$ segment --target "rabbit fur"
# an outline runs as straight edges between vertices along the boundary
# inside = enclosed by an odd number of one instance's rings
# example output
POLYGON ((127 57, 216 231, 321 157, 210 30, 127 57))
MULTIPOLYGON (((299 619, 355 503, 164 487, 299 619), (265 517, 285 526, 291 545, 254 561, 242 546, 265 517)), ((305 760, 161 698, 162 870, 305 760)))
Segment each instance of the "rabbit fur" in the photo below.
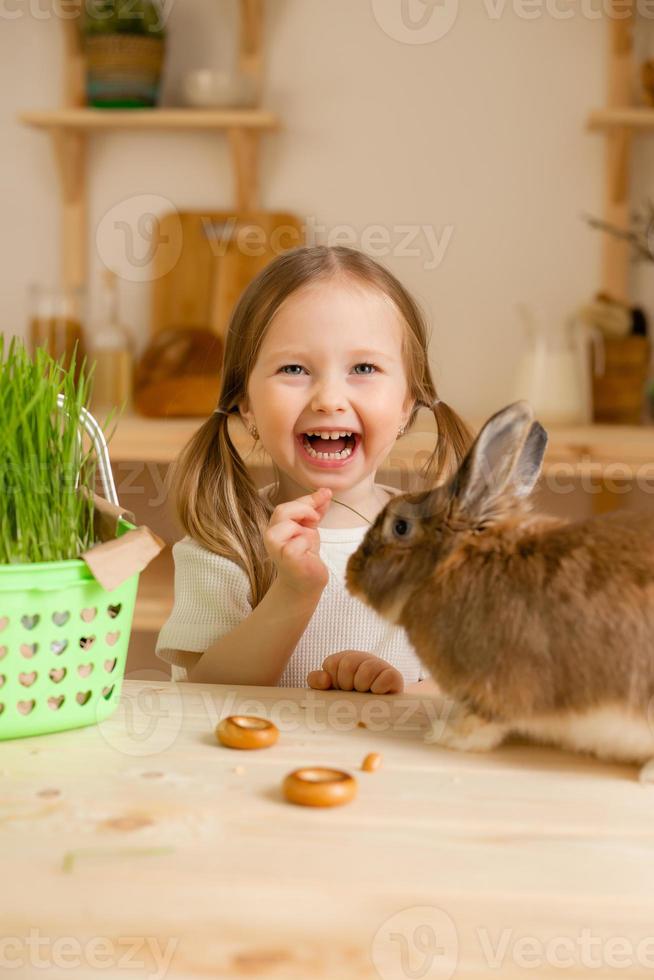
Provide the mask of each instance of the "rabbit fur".
POLYGON ((346 565, 347 589, 390 622, 402 626, 420 658, 452 705, 450 715, 435 722, 427 740, 456 749, 475 751, 494 749, 512 732, 608 760, 642 763, 654 758, 654 516, 616 512, 575 522, 531 513, 530 496, 541 470, 548 435, 523 400, 493 415, 484 426, 452 479, 430 490, 395 496, 383 509, 346 565))

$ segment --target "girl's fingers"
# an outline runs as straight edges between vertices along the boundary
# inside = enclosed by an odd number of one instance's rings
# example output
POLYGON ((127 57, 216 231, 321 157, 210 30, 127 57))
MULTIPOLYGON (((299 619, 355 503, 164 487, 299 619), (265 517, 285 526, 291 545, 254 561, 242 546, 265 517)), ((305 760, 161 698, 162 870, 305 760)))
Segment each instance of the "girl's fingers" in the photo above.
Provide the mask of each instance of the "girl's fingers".
POLYGON ((382 659, 374 655, 359 651, 343 651, 329 655, 323 662, 321 671, 313 671, 309 676, 315 678, 311 686, 317 688, 324 683, 324 678, 318 675, 323 675, 331 681, 328 686, 345 691, 355 690, 361 692, 369 691, 376 694, 402 693, 404 689, 404 680, 400 672, 382 659))
POLYGON ((337 686, 343 690, 352 690, 354 686, 354 675, 363 661, 370 659, 370 655, 361 652, 351 651, 343 654, 339 660, 336 669, 337 686))
POLYGON ((313 532, 317 533, 316 529, 308 528, 304 528, 296 523, 295 521, 289 520, 276 525, 266 531, 266 540, 279 548, 283 546, 286 542, 296 538, 303 539, 310 538, 313 532))
POLYGON ((389 666, 380 672, 373 682, 370 688, 371 693, 379 694, 402 693, 404 689, 404 683, 402 675, 394 668, 389 666))
POLYGON ((278 526, 292 521, 298 523, 301 521, 312 521, 316 522, 321 519, 322 514, 317 508, 304 504, 299 507, 294 507, 291 511, 276 509, 271 516, 268 526, 270 528, 278 526))
POLYGON ((297 537, 301 537, 312 529, 302 527, 292 520, 288 520, 269 528, 266 533, 267 539, 280 545, 287 541, 297 537))
POLYGON ((353 682, 354 689, 360 692, 365 692, 371 690, 371 686, 375 679, 384 669, 377 658, 371 657, 361 662, 355 672, 353 682))
POLYGON ((309 495, 305 498, 316 506, 324 507, 327 503, 331 502, 332 494, 331 488, 321 487, 309 495))
POLYGON ((355 651, 349 651, 345 650, 330 655, 323 661, 322 669, 328 673, 331 679, 332 687, 344 690, 352 690, 352 683, 355 671, 361 659, 365 657, 365 654, 355 651))
POLYGON ((302 555, 308 548, 306 541, 304 540, 302 536, 297 536, 283 544, 281 548, 281 553, 283 556, 298 557, 302 555))
POLYGON ((330 672, 335 676, 337 667, 340 660, 347 651, 342 651, 340 652, 328 655, 323 661, 322 669, 330 672))
POLYGON ((331 501, 331 491, 326 487, 314 493, 277 506, 271 515, 269 526, 291 518, 296 520, 312 518, 317 521, 322 518, 331 501))
POLYGON ((340 658, 343 654, 332 654, 323 661, 322 668, 322 673, 325 673, 329 679, 331 687, 338 688, 338 666, 340 658))
POLYGON ((328 690, 332 685, 331 677, 327 671, 321 670, 313 670, 308 675, 307 682, 311 688, 321 690, 328 690))

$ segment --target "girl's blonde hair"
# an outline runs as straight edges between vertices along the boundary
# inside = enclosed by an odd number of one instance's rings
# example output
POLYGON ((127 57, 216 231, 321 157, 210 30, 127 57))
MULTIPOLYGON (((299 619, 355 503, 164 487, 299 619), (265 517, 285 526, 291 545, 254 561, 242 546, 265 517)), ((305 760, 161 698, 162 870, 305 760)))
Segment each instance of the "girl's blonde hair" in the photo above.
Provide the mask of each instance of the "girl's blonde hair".
MULTIPOLYGON (((438 432, 436 446, 419 472, 428 487, 437 484, 460 462, 473 439, 468 428, 455 412, 443 402, 433 405, 438 397, 429 367, 427 330, 422 312, 398 280, 383 266, 356 249, 339 246, 304 246, 285 252, 270 263, 245 289, 233 311, 227 333, 219 408, 240 416, 238 405, 246 397, 249 376, 272 318, 285 300, 300 288, 319 281, 344 278, 384 294, 394 305, 405 325, 402 352, 410 394, 416 401, 405 428, 412 426, 420 406, 433 408, 438 432)), ((186 533, 211 552, 230 558, 242 567, 250 580, 252 608, 259 604, 277 575, 275 568, 264 547, 263 536, 274 508, 270 502, 261 497, 228 432, 229 415, 214 412, 193 436, 171 468, 168 479, 173 489, 177 514, 186 533)), ((276 480, 279 471, 273 463, 276 480)))

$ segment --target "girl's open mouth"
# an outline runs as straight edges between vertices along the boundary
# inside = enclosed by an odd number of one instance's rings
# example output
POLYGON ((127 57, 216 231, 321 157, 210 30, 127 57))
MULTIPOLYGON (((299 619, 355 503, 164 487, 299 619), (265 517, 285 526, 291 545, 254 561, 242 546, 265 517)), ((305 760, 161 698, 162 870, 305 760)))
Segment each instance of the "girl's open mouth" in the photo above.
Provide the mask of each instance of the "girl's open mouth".
POLYGON ((312 465, 324 468, 332 468, 346 466, 357 452, 361 439, 360 434, 354 433, 350 436, 333 439, 323 439, 314 436, 310 437, 303 433, 296 437, 304 458, 310 461, 312 465))

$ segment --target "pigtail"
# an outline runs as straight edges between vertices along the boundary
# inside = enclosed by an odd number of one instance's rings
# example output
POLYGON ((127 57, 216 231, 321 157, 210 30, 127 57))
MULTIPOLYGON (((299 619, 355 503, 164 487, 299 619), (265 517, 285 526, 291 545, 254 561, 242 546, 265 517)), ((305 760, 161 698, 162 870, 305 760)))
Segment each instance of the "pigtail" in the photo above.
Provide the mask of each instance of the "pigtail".
POLYGON ((449 476, 454 474, 470 448, 474 439, 473 433, 465 422, 446 402, 439 400, 433 407, 433 411, 438 433, 438 439, 435 453, 439 472, 449 476))
POLYGON ((430 489, 446 481, 456 473, 460 464, 466 455, 474 440, 473 434, 463 419, 444 401, 435 397, 429 401, 427 406, 433 411, 437 435, 436 446, 418 473, 424 482, 424 489, 430 489))
POLYGON ((171 468, 170 481, 174 488, 175 510, 185 532, 206 549, 236 562, 246 573, 250 582, 251 604, 254 608, 261 600, 272 583, 275 573, 274 566, 263 545, 263 535, 273 509, 259 494, 250 474, 231 438, 229 430, 229 415, 214 412, 193 436, 171 468))

